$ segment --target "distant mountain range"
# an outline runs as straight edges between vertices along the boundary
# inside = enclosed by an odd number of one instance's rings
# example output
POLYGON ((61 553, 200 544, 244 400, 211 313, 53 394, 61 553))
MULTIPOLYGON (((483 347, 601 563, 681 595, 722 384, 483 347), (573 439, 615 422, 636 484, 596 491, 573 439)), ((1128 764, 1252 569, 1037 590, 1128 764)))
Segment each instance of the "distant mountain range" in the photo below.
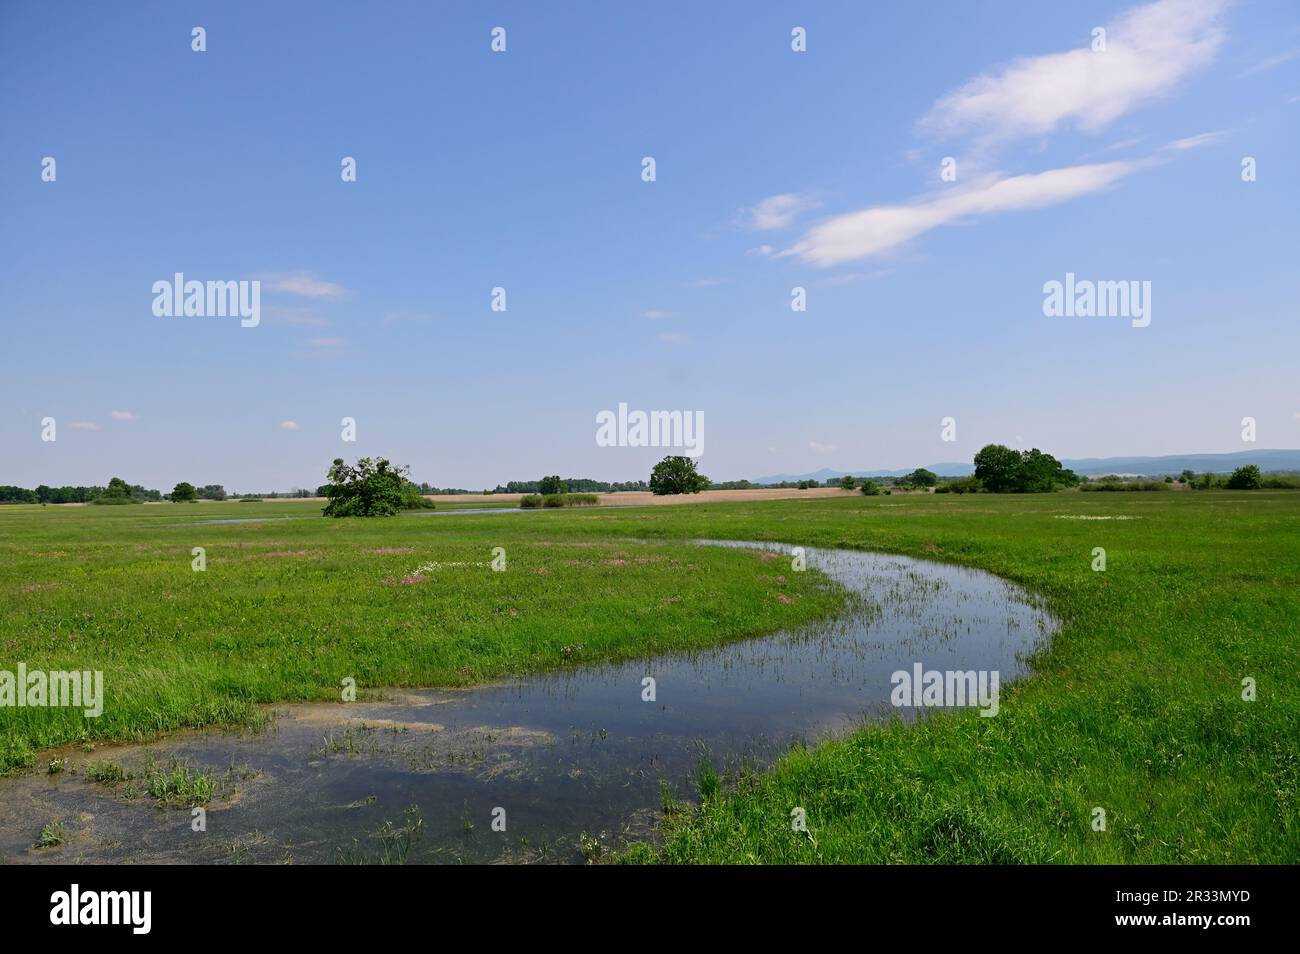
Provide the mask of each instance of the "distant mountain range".
MULTIPOLYGON (((1171 474, 1176 475, 1187 468, 1196 472, 1228 473, 1240 466, 1254 464, 1264 471, 1300 471, 1300 449, 1262 449, 1227 453, 1190 454, 1069 459, 1062 459, 1063 466, 1081 475, 1098 476, 1110 474, 1147 476, 1171 474)), ((856 477, 902 477, 916 469, 840 471, 825 467, 817 471, 803 474, 780 474, 751 479, 752 483, 767 484, 812 479, 822 482, 850 475, 856 477)), ((973 463, 948 462, 925 465, 927 469, 942 477, 957 477, 973 474, 973 463)))

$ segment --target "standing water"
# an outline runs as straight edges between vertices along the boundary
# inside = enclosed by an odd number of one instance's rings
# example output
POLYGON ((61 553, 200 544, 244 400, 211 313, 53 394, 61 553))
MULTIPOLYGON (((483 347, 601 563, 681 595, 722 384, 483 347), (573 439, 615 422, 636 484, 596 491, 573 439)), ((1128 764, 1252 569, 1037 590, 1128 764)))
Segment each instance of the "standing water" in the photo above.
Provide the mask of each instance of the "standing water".
MULTIPOLYGON (((1002 685, 1026 672, 1025 658, 1056 625, 1021 589, 986 573, 902 557, 807 547, 806 559, 856 596, 851 612, 839 619, 702 651, 530 676, 521 681, 462 690, 392 690, 383 701, 279 706, 273 728, 260 733, 186 732, 146 745, 101 749, 90 757, 69 749, 69 761, 84 771, 0 780, 0 855, 12 862, 270 862, 405 861, 409 862, 572 861, 630 840, 652 838, 664 791, 693 799, 695 772, 705 758, 718 770, 767 767, 791 745, 842 734, 867 720, 917 711, 890 705, 891 674, 922 664, 926 670, 997 671, 1002 685), (116 761, 137 777, 179 765, 209 773, 216 785, 200 832, 189 806, 160 808, 134 780, 107 785, 87 779, 84 766, 116 761), (65 842, 60 848, 31 848, 43 825, 63 819, 65 842)), ((705 545, 739 546, 790 553, 784 545, 702 541, 705 545)))

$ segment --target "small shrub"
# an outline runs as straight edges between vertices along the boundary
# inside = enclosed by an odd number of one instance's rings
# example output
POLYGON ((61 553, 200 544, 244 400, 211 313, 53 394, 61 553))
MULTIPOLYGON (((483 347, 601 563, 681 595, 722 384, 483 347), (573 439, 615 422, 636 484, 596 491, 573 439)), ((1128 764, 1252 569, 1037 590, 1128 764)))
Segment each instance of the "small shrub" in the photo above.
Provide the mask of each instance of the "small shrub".
POLYGON ((519 505, 522 509, 531 509, 540 508, 543 503, 543 497, 539 494, 527 494, 520 498, 519 505))
POLYGON ((559 508, 565 506, 565 495, 561 494, 548 494, 543 497, 543 507, 548 508, 559 508))
POLYGON ((34 846, 39 849, 43 848, 56 847, 63 844, 65 839, 65 827, 63 821, 54 821, 44 825, 34 846))
POLYGON ((879 485, 875 480, 867 479, 863 481, 860 489, 863 494, 869 496, 879 495, 882 491, 879 485))

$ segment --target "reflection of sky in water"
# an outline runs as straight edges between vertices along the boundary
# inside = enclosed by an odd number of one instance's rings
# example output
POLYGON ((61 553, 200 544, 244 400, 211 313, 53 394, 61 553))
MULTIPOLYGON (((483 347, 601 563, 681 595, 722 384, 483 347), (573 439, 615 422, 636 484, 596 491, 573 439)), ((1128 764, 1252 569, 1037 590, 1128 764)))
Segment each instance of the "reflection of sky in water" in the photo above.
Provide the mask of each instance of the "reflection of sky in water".
MULTIPOLYGON (((920 661, 927 669, 998 670, 1003 683, 1024 673, 1022 657, 1054 624, 1017 589, 992 575, 900 557, 807 548, 808 562, 861 597, 853 611, 839 620, 703 651, 528 677, 520 682, 468 690, 399 691, 385 702, 287 708, 273 731, 251 736, 191 733, 121 754, 128 767, 153 751, 160 758, 183 757, 222 773, 232 764, 261 774, 233 785, 234 796, 209 805, 207 833, 191 833, 188 809, 157 810, 146 800, 128 801, 70 776, 31 776, 0 783, 0 851, 11 860, 59 860, 334 861, 344 857, 377 858, 384 846, 375 834, 387 820, 400 828, 407 806, 418 805, 424 832, 411 851, 409 861, 485 861, 506 858, 576 861, 578 836, 585 833, 615 845, 623 833, 646 837, 658 810, 662 780, 681 797, 693 798, 692 775, 703 756, 720 768, 767 765, 790 744, 848 730, 862 718, 898 712, 888 705, 891 673, 920 661), (41 825, 55 817, 69 818, 69 844, 58 853, 27 851, 41 825), (506 808, 507 832, 491 831, 492 809, 506 808), (656 702, 642 702, 642 679, 656 679, 656 702), (78 825, 82 812, 93 813, 93 822, 78 825)), ((115 757, 110 749, 88 757, 73 752, 74 764, 115 757)))

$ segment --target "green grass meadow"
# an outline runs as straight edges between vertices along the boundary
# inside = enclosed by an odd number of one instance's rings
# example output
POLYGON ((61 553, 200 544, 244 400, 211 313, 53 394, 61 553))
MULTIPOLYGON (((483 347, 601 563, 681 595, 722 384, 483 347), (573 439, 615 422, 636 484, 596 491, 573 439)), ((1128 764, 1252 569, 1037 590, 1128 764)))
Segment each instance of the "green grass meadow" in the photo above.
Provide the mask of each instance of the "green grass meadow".
POLYGON ((846 598, 817 573, 799 574, 750 552, 688 546, 691 537, 724 538, 894 552, 989 570, 1041 594, 1063 625, 1025 680, 1003 688, 1000 715, 985 719, 968 710, 866 727, 843 740, 789 753, 772 771, 725 778, 699 804, 665 816, 663 843, 633 847, 628 860, 682 862, 1295 863, 1300 848, 1300 493, 1207 491, 1151 494, 903 495, 455 516, 403 516, 382 520, 316 520, 319 504, 280 502, 115 507, 6 507, 0 510, 0 669, 102 669, 107 701, 98 721, 55 709, 0 709, 0 770, 35 767, 43 750, 61 744, 138 738, 184 726, 254 720, 259 702, 337 698, 343 677, 362 687, 467 685, 505 675, 707 645, 832 615, 846 598), (266 523, 190 526, 201 519, 294 516, 266 523), (491 572, 492 547, 506 548, 507 572, 491 572), (804 808, 809 832, 791 831, 790 811, 804 808), (196 546, 206 547, 207 571, 190 569, 196 546), (1107 570, 1092 571, 1095 547, 1106 549, 1107 570), (1246 677, 1255 680, 1256 701, 1241 698, 1246 677), (1092 828, 1096 808, 1105 810, 1106 831, 1092 828))

